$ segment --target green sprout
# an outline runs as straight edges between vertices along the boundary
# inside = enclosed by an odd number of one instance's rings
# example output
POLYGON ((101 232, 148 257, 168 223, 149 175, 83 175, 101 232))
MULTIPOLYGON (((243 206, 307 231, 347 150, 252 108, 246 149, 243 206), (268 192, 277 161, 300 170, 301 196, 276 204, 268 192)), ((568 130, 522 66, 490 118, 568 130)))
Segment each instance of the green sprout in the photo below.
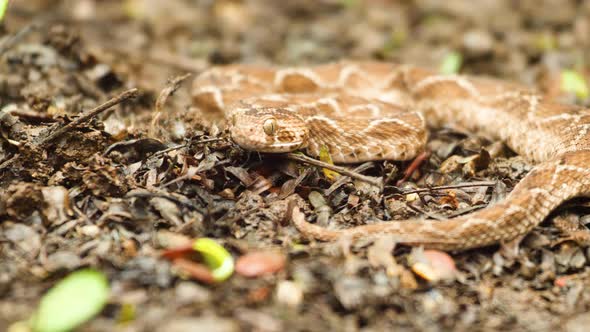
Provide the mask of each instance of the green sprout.
POLYGON ((542 51, 549 51, 553 50, 557 48, 557 41, 555 37, 551 34, 547 33, 543 33, 536 35, 533 39, 533 45, 538 49, 542 51))
POLYGON ((234 268, 234 261, 232 255, 222 246, 210 238, 198 238, 193 244, 193 249, 201 254, 207 266, 211 269, 213 278, 216 282, 220 282, 226 280, 233 274, 234 268))
POLYGON ((347 9, 353 8, 359 5, 359 1, 357 0, 340 0, 340 2, 344 7, 349 8, 347 9))
POLYGON ((454 74, 458 73, 461 67, 463 60, 461 53, 453 51, 445 56, 445 58, 443 59, 439 68, 440 73, 445 74, 454 74))
MULTIPOLYGON (((320 149, 319 159, 323 162, 332 165, 334 165, 334 163, 329 150, 326 146, 322 146, 320 149)), ((329 180, 333 181, 341 175, 335 171, 326 168, 322 168, 322 170, 324 174, 329 180)))
POLYGON ((590 92, 586 81, 582 75, 578 72, 574 70, 564 70, 561 74, 561 89, 562 91, 575 94, 577 98, 583 100, 589 97, 590 92))
POLYGON ((385 56, 389 56, 390 55, 397 49, 405 43, 407 39, 407 35, 404 31, 400 30, 396 30, 391 33, 390 38, 386 41, 381 49, 381 51, 385 56))
POLYGON ((83 323, 91 319, 101 311, 108 300, 110 289, 106 276, 101 272, 91 269, 84 269, 72 273, 59 282, 44 295, 35 314, 31 318, 29 323, 32 331, 39 332, 59 332, 72 330, 83 323))
POLYGON ((1 23, 4 17, 8 6, 9 0, 0 0, 0 21, 1 23))

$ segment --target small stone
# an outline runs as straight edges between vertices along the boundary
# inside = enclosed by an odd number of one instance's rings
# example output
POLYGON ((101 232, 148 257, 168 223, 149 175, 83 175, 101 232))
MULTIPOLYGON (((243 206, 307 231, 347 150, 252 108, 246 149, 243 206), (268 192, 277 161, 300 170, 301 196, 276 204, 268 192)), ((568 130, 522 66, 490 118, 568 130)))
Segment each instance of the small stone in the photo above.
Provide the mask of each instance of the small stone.
POLYGON ((358 277, 348 276, 340 279, 335 282, 334 288, 335 294, 338 299, 344 308, 348 309, 352 309, 357 308, 364 302, 364 299, 370 286, 365 279, 360 278, 358 277))
POLYGON ((238 324, 229 319, 222 318, 215 316, 206 316, 197 318, 187 317, 178 317, 159 326, 155 331, 162 332, 188 332, 197 331, 220 332, 235 332, 239 331, 238 324))
POLYGON ((468 52, 473 53, 478 55, 487 53, 491 51, 493 47, 494 43, 493 37, 487 31, 481 30, 472 30, 467 32, 463 36, 463 45, 468 52))
POLYGON ((98 226, 94 225, 85 225, 80 228, 81 233, 86 236, 94 238, 95 237, 100 233, 100 229, 98 226))
POLYGON ((584 332, 588 330, 588 326, 590 326, 590 313, 582 313, 568 320, 565 324, 565 331, 570 332, 584 332))
POLYGON ((280 282, 277 286, 276 295, 276 299, 278 303, 289 306, 294 308, 299 306, 302 302, 303 298, 303 293, 301 288, 296 282, 290 281, 285 280, 280 282))
POLYGON ((579 249, 577 249, 573 255, 569 263, 570 267, 577 269, 581 269, 586 263, 586 257, 585 257, 583 252, 579 249))
POLYGON ((72 270, 80 266, 81 265, 81 261, 80 257, 76 254, 70 251, 57 251, 47 257, 47 261, 44 267, 49 271, 56 271, 61 269, 72 270))
POLYGON ((193 282, 183 281, 178 284, 175 288, 176 300, 180 303, 186 304, 195 303, 205 303, 209 301, 211 297, 211 293, 208 289, 197 284, 193 282))
POLYGON ((12 242, 23 252, 32 257, 36 256, 40 249, 41 245, 41 241, 40 236, 33 228, 23 224, 14 224, 7 229, 4 234, 7 239, 12 242))

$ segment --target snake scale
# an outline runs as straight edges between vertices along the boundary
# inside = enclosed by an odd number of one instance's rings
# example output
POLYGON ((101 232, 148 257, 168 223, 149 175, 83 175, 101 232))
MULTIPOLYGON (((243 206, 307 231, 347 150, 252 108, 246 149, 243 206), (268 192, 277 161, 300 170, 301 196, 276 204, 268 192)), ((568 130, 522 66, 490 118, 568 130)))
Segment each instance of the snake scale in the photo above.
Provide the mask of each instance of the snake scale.
POLYGON ((561 203, 571 198, 590 195, 590 110, 554 102, 524 86, 490 78, 440 74, 423 68, 379 62, 339 62, 300 68, 278 68, 250 65, 237 65, 214 67, 198 76, 194 81, 192 93, 195 105, 207 114, 223 114, 228 120, 230 134, 235 143, 248 150, 277 153, 304 149, 310 156, 317 156, 322 147, 327 148, 336 163, 352 163, 373 160, 409 160, 423 150, 427 137, 427 127, 452 126, 504 141, 509 147, 536 165, 515 187, 505 200, 470 214, 442 221, 414 220, 375 223, 346 229, 332 230, 308 222, 301 216, 293 219, 300 232, 308 237, 331 242, 344 236, 354 238, 387 234, 399 243, 444 250, 462 250, 506 242, 524 235, 541 222, 561 203))

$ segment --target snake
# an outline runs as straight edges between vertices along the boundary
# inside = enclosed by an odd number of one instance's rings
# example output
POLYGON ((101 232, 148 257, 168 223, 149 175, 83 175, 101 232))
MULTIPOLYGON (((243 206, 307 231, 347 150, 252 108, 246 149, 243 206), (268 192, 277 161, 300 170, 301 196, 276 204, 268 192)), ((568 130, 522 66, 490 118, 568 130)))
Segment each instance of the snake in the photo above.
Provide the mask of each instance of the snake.
POLYGON ((310 66, 288 67, 247 64, 238 64, 212 67, 196 77, 191 88, 192 102, 206 116, 216 116, 226 119, 231 139, 243 149, 265 153, 281 153, 300 151, 314 157, 327 150, 335 163, 347 164, 381 160, 411 160, 425 149, 429 128, 449 127, 464 130, 505 143, 508 147, 534 165, 503 200, 469 214, 444 220, 416 219, 376 222, 344 229, 327 228, 307 221, 296 207, 292 219, 297 229, 306 237, 320 241, 334 241, 344 238, 356 239, 374 236, 391 236, 396 243, 448 251, 458 251, 510 242, 524 237, 562 203, 574 197, 590 196, 590 110, 579 106, 560 103, 526 85, 489 77, 454 74, 441 74, 434 70, 411 65, 372 61, 340 61, 310 66))

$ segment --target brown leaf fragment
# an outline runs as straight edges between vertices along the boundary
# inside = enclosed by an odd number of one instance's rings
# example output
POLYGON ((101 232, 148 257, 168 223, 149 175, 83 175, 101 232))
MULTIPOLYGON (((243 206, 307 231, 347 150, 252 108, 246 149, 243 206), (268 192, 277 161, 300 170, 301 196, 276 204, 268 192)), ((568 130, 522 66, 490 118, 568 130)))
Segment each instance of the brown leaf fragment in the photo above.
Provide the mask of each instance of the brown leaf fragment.
POLYGON ((175 248, 184 247, 182 248, 191 247, 192 249, 192 239, 185 235, 172 232, 165 230, 161 230, 157 232, 156 239, 159 246, 165 248, 175 248))
POLYGON ((463 174, 473 177, 475 173, 486 168, 489 164, 491 160, 490 155, 485 149, 482 149, 479 154, 474 155, 466 157, 454 155, 450 157, 443 162, 440 167, 440 171, 444 174, 448 174, 456 171, 461 170, 463 174))
POLYGON ((116 157, 127 163, 132 163, 146 159, 148 155, 152 155, 157 152, 165 150, 167 146, 159 140, 151 138, 143 138, 139 139, 133 139, 114 143, 107 148, 103 154, 103 156, 109 156, 114 157, 118 155, 122 157, 116 157))
POLYGON ((150 204, 160 213, 161 217, 167 221, 171 224, 175 226, 179 226, 183 224, 183 221, 181 216, 182 214, 180 210, 176 204, 165 198, 158 197, 150 198, 150 204))
POLYGON ((35 220, 33 218, 38 215, 38 212, 47 208, 47 203, 43 196, 42 187, 31 183, 17 182, 8 186, 8 188, 0 192, 0 215, 6 215, 19 221, 35 220))
POLYGON ((249 187, 254 181, 254 180, 250 175, 246 169, 241 167, 240 167, 229 166, 224 168, 227 172, 233 175, 241 181, 244 186, 249 187))
POLYGON ((445 208, 455 210, 459 207, 459 203, 460 203, 456 196, 455 191, 449 191, 448 194, 442 197, 438 200, 438 204, 443 208, 445 208))

